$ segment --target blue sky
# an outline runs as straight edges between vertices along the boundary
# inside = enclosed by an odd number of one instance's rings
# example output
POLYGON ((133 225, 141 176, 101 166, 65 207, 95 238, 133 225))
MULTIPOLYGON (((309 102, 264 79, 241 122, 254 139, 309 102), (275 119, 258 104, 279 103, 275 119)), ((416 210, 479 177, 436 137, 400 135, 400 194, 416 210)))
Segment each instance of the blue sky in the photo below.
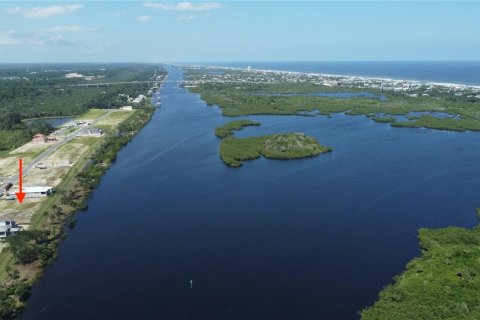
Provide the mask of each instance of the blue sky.
POLYGON ((130 61, 162 62, 193 61, 300 61, 343 60, 480 60, 480 2, 438 1, 408 2, 388 1, 352 1, 312 1, 306 2, 280 1, 161 2, 147 1, 69 1, 43 2, 1 1, 0 6, 0 62, 107 62, 130 61))

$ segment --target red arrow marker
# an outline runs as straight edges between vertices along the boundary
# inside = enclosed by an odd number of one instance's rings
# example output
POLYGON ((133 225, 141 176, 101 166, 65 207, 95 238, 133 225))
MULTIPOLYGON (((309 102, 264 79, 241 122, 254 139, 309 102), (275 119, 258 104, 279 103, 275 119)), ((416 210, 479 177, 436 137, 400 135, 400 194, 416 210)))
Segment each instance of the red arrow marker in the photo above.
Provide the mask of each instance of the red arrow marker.
POLYGON ((16 192, 16 196, 20 204, 21 203, 22 203, 26 195, 27 194, 22 191, 23 170, 23 164, 22 159, 19 159, 19 192, 16 192))

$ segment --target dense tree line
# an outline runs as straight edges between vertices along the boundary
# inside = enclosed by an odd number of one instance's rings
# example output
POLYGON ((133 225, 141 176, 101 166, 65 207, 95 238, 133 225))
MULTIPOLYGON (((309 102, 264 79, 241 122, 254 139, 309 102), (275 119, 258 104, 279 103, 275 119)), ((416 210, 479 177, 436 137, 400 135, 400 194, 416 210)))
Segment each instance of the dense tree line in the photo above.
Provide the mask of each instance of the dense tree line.
POLYGON ((27 123, 21 120, 28 118, 55 116, 67 116, 81 114, 92 108, 117 108, 129 103, 127 96, 135 97, 148 91, 149 84, 139 82, 126 84, 106 85, 99 84, 98 88, 94 83, 140 81, 151 80, 154 75, 160 73, 158 65, 124 65, 120 64, 103 66, 81 65, 64 66, 38 65, 32 66, 28 69, 19 67, 8 69, 0 69, 0 151, 13 149, 27 142, 37 133, 49 134, 54 128, 44 122, 37 122, 27 123), (75 72, 96 77, 89 81, 82 79, 67 79, 63 76, 68 72, 75 72), (88 87, 75 85, 86 83, 94 85, 88 87))
POLYGON ((12 112, 0 115, 0 151, 5 150, 9 150, 20 146, 32 139, 32 136, 38 133, 47 134, 53 131, 52 125, 44 121, 38 121, 27 123, 23 121, 20 113, 16 112, 12 112))

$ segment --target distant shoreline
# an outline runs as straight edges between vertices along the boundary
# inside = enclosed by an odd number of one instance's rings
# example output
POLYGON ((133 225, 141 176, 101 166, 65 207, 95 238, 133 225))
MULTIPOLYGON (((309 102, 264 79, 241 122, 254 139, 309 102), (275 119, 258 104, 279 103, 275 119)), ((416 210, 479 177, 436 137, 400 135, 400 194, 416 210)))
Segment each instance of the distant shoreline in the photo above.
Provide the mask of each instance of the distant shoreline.
MULTIPOLYGON (((431 81, 421 80, 400 79, 383 77, 369 76, 364 76, 341 74, 331 74, 312 72, 289 71, 281 70, 262 69, 258 69, 252 68, 250 72, 267 72, 280 74, 301 75, 308 75, 324 77, 329 78, 349 78, 361 80, 373 80, 391 82, 406 82, 411 83, 432 85, 437 86, 449 88, 470 89, 476 89, 480 90, 480 85, 472 85, 456 83, 451 83, 431 81)), ((174 64, 175 66, 188 67, 193 67, 209 69, 239 70, 243 71, 247 70, 246 68, 205 65, 174 64)))

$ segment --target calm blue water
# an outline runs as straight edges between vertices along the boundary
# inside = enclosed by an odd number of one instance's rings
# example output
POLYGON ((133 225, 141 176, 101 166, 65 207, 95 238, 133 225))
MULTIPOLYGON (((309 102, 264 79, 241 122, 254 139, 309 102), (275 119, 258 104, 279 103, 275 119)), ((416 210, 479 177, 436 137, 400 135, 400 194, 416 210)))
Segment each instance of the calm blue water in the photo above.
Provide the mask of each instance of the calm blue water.
POLYGON ((261 69, 289 71, 331 74, 381 77, 399 79, 427 81, 464 84, 471 85, 480 85, 480 61, 379 61, 375 62, 236 62, 228 63, 224 62, 212 63, 201 63, 211 65, 245 68, 252 65, 252 68, 261 69))
MULTIPOLYGON (((34 288, 30 304, 22 319, 356 319, 358 310, 375 302, 379 291, 418 253, 417 229, 421 227, 437 228, 452 225, 470 227, 476 224, 474 209, 480 204, 480 133, 459 133, 419 129, 400 129, 376 123, 366 117, 336 114, 331 117, 269 116, 243 117, 263 122, 261 127, 249 127, 237 134, 242 137, 281 132, 302 132, 317 137, 321 143, 333 147, 333 153, 296 161, 254 160, 237 169, 227 168, 218 157, 219 141, 212 133, 215 127, 231 120, 190 93, 168 82, 161 90, 162 106, 141 133, 119 153, 117 162, 108 171, 90 198, 88 211, 78 214, 78 225, 61 245, 59 258, 34 288)), ((179 79, 180 72, 171 69, 169 80, 179 79)))
POLYGON ((29 123, 40 122, 46 122, 51 124, 54 128, 58 128, 67 123, 73 120, 73 117, 58 117, 56 118, 42 118, 30 120, 25 120, 29 123))

